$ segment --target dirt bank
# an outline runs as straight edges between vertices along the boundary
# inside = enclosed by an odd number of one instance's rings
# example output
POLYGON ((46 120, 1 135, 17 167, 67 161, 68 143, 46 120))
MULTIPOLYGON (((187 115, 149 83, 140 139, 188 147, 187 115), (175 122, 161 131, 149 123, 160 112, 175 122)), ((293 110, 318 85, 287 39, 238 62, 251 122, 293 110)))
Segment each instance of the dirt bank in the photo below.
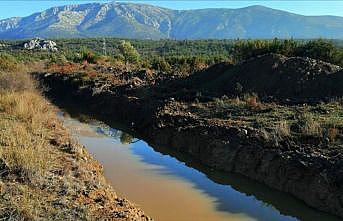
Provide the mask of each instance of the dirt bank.
MULTIPOLYGON (((6 78, 8 84, 13 86, 11 90, 0 90, 0 178, 0 218, 6 220, 143 220, 152 220, 127 199, 119 198, 104 177, 101 165, 92 158, 85 148, 72 139, 57 118, 55 108, 51 105, 34 89, 25 87, 18 89, 18 79, 6 78)), ((24 77, 23 73, 17 75, 17 77, 24 77)), ((25 81, 30 82, 29 77, 25 81)), ((1 73, 1 77, 6 76, 1 73)))

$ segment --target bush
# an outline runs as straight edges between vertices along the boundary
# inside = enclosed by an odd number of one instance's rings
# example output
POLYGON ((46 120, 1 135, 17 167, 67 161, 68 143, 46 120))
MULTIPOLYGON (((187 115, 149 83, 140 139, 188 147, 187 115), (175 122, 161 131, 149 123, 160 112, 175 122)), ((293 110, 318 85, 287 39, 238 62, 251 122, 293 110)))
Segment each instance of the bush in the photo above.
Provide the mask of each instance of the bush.
POLYGON ((132 46, 130 42, 126 41, 121 41, 118 47, 119 52, 120 52, 124 59, 126 63, 138 63, 140 59, 140 56, 137 50, 132 46))
POLYGON ((318 59, 329 62, 334 62, 334 56, 336 48, 335 47, 331 42, 321 39, 317 40, 312 40, 303 45, 298 47, 296 53, 297 56, 310 57, 314 59, 318 59))
POLYGON ((100 56, 91 50, 85 47, 82 47, 79 52, 79 53, 67 51, 65 54, 65 56, 66 60, 74 62, 81 63, 85 62, 93 64, 96 63, 100 56))
POLYGON ((81 61, 87 61, 87 62, 92 64, 96 63, 99 56, 94 53, 94 52, 87 48, 83 48, 81 51, 80 56, 81 54, 81 61))
POLYGON ((296 41, 292 39, 286 40, 281 40, 276 39, 272 40, 240 40, 235 42, 231 50, 234 60, 237 62, 248 59, 248 58, 269 53, 275 53, 284 55, 289 57, 294 56, 308 57, 321 60, 338 65, 343 65, 343 50, 341 47, 337 47, 332 41, 321 39, 314 40, 308 41, 296 41))
POLYGON ((163 58, 162 58, 156 57, 158 58, 154 58, 151 63, 152 63, 151 67, 156 70, 166 72, 170 72, 171 70, 171 65, 163 58))

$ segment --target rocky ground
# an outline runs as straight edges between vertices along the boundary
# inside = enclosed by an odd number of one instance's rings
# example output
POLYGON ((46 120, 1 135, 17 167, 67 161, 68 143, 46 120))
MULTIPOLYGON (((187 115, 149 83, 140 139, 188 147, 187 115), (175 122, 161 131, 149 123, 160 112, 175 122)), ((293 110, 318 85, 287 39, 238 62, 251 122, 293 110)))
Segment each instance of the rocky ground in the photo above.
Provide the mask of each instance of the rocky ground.
POLYGON ((341 99, 342 94, 343 76, 341 68, 337 66, 307 58, 290 58, 272 54, 254 58, 234 66, 230 64, 218 64, 206 70, 190 76, 167 76, 145 70, 122 72, 113 68, 91 73, 83 68, 71 72, 41 73, 37 75, 42 84, 50 88, 47 95, 58 103, 64 100, 77 105, 98 116, 120 122, 135 131, 155 148, 166 147, 188 155, 205 165, 218 170, 242 174, 272 187, 291 194, 318 209, 343 217, 342 148, 343 111, 341 99))
POLYGON ((54 41, 41 39, 42 38, 35 38, 23 44, 23 48, 27 50, 41 50, 54 52, 58 51, 57 45, 54 41))

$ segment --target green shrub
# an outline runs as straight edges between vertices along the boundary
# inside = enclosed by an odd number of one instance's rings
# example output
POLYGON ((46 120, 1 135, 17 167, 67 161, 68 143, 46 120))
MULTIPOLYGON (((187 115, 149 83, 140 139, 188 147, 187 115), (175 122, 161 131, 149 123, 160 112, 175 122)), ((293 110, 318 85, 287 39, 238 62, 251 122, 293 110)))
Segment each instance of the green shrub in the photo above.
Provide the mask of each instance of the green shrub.
POLYGON ((163 58, 162 58, 156 57, 158 58, 154 58, 151 63, 152 64, 151 66, 153 69, 165 72, 170 72, 171 70, 171 65, 163 58))
POLYGON ((336 49, 332 42, 326 40, 320 39, 316 40, 312 40, 303 45, 302 45, 297 48, 296 55, 298 56, 309 57, 315 59, 319 59, 325 61, 334 63, 335 61, 336 63, 334 56, 337 54, 336 49))
POLYGON ((118 49, 122 56, 123 56, 126 63, 138 63, 140 59, 140 55, 136 49, 132 46, 130 42, 126 41, 121 41, 119 45, 118 44, 118 49))
POLYGON ((82 48, 80 55, 81 59, 81 61, 87 61, 89 63, 94 63, 92 64, 96 63, 96 62, 99 57, 97 54, 96 54, 91 50, 87 48, 82 48))

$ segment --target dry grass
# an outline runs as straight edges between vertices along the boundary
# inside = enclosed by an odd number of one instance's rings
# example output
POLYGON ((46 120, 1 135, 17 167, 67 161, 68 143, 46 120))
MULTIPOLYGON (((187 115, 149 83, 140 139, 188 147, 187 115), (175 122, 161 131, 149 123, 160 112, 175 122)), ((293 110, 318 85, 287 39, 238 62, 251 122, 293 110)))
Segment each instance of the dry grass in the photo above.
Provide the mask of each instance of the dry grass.
POLYGON ((10 72, 18 70, 19 67, 17 66, 19 65, 16 59, 16 58, 9 54, 5 53, 0 53, 0 71, 5 71, 7 72, 12 71, 10 72))
POLYGON ((0 173, 2 177, 0 184, 0 218, 7 220, 38 220, 47 210, 53 208, 43 199, 48 196, 40 193, 44 190, 38 187, 47 184, 46 178, 51 176, 51 172, 57 165, 57 158, 56 150, 49 143, 49 138, 52 132, 51 129, 54 112, 47 101, 41 97, 39 93, 34 89, 32 82, 28 83, 31 79, 23 74, 17 76, 25 78, 23 82, 24 87, 15 88, 14 83, 10 88, 1 90, 0 95, 0 158, 1 164, 0 173))
POLYGON ((327 136, 330 142, 334 142, 338 136, 340 132, 339 129, 335 128, 329 128, 327 132, 327 136))
POLYGON ((46 139, 42 136, 38 136, 31 133, 29 128, 20 123, 15 123, 9 124, 6 122, 5 124, 0 126, 7 128, 1 131, 0 139, 1 147, 0 152, 0 156, 6 165, 9 172, 18 176, 19 178, 24 179, 32 180, 38 177, 44 176, 47 171, 52 167, 54 163, 54 159, 52 154, 48 147, 49 145, 46 139))
POLYGON ((2 73, 0 71, 0 91, 19 91, 30 90, 34 88, 35 88, 35 86, 34 82, 28 74, 24 74, 23 72, 2 73))
POLYGON ((306 136, 312 136, 321 137, 322 133, 322 129, 320 123, 317 121, 315 119, 313 115, 309 113, 305 113, 301 115, 301 116, 298 123, 299 123, 301 130, 302 134, 306 136))
POLYGON ((284 138, 289 137, 291 136, 291 132, 290 127, 287 121, 282 121, 277 123, 274 129, 275 129, 275 132, 279 137, 284 138))
POLYGON ((53 213, 52 208, 46 207, 46 202, 49 198, 44 197, 44 195, 38 192, 29 186, 16 183, 5 183, 0 181, 0 198, 1 202, 0 206, 0 219, 3 220, 44 220, 40 216, 41 211, 44 211, 48 213, 53 213))
POLYGON ((0 106, 3 118, 0 121, 0 128, 1 132, 0 137, 0 156, 7 166, 11 173, 15 174, 24 179, 31 179, 37 177, 43 176, 46 171, 48 171, 53 164, 53 159, 49 146, 47 138, 49 135, 47 128, 49 127, 49 120, 53 114, 47 102, 39 96, 40 95, 32 91, 30 92, 14 92, 0 93, 0 106))

